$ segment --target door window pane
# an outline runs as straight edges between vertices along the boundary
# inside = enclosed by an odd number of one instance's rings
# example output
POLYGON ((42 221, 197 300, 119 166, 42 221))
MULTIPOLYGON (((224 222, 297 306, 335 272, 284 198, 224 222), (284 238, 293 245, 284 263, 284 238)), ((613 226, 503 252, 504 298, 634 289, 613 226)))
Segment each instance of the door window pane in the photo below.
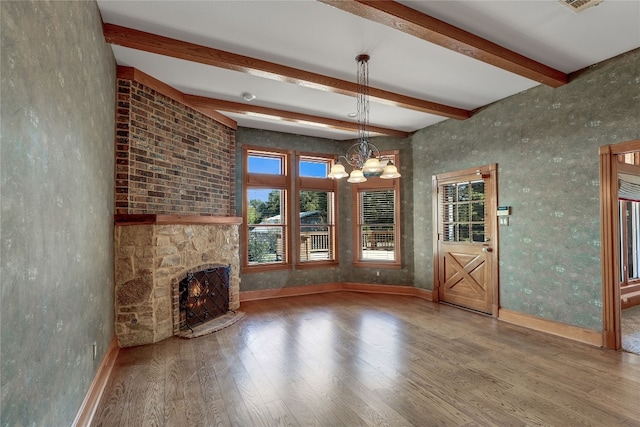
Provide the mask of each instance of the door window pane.
POLYGON ((462 223, 468 223, 470 220, 469 215, 470 209, 470 205, 467 203, 462 203, 458 205, 458 221, 462 223))
POLYGON ((471 221, 474 222, 479 222, 484 221, 484 203, 479 203, 475 202, 471 204, 471 221))
POLYGON ((458 224, 458 240, 456 241, 462 242, 466 242, 470 241, 469 229, 469 225, 470 224, 467 223, 463 224, 458 224))
POLYGON ((484 188, 484 181, 477 181, 471 183, 471 199, 474 200, 483 200, 485 199, 484 188))
POLYGON ((457 201, 461 202, 462 201, 466 201, 470 200, 469 185, 469 183, 460 183, 458 184, 457 185, 457 201))
POLYGON ((485 229, 484 224, 472 224, 472 241, 475 242, 485 242, 485 229))
POLYGON ((442 225, 441 234, 442 241, 453 242, 485 242, 485 206, 484 181, 478 181, 467 181, 442 185, 440 189, 440 211, 442 225))

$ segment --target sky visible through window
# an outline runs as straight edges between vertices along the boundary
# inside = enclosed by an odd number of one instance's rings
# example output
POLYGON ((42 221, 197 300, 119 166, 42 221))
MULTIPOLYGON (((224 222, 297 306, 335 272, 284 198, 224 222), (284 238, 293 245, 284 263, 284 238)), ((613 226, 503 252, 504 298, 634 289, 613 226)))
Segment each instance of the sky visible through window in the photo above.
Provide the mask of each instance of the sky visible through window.
POLYGON ((248 169, 249 173, 281 174, 282 170, 281 165, 282 162, 280 158, 273 158, 269 157, 257 156, 250 155, 248 158, 248 169))

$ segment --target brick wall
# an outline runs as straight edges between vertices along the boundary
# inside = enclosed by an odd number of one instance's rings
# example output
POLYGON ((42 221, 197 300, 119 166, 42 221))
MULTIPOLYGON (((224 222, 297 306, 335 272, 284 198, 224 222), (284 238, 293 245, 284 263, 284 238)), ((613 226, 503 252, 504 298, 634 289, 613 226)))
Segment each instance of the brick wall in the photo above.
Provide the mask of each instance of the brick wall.
POLYGON ((116 178, 115 205, 117 214, 169 214, 231 216, 235 214, 235 129, 230 128, 138 81, 119 76, 117 80, 116 149, 116 178))

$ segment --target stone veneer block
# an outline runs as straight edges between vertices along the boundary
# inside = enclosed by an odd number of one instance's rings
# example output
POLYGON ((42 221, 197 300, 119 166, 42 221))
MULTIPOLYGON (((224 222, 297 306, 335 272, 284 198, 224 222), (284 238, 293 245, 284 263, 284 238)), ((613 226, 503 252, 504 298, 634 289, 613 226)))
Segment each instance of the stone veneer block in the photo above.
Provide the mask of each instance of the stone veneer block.
POLYGON ((177 285, 188 273, 218 265, 231 267, 229 290, 229 308, 236 311, 240 305, 239 293, 240 287, 239 224, 142 224, 116 225, 114 241, 115 249, 115 328, 120 348, 158 342, 175 334, 178 330, 179 319, 177 285))

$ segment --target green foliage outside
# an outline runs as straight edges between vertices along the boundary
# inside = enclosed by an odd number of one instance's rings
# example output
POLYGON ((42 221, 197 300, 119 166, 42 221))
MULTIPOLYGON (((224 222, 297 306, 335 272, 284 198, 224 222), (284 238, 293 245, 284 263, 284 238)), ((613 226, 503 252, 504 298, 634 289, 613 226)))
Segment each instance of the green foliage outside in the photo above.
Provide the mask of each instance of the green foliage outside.
POLYGON ((249 201, 248 214, 248 224, 259 224, 265 219, 281 214, 280 190, 272 190, 269 194, 266 202, 259 199, 254 199, 249 201))
MULTIPOLYGON (((251 227, 249 234, 249 262, 254 263, 276 262, 281 260, 282 255, 282 227, 251 227)), ((268 195, 267 201, 255 199, 249 201, 248 212, 248 224, 263 224, 268 219, 282 214, 281 209, 281 190, 272 190, 268 195)), ((326 192, 310 191, 300 191, 300 212, 319 212, 314 219, 314 223, 326 224, 327 218, 328 201, 326 192)))
POLYGON ((264 233, 249 233, 249 263, 261 263, 278 261, 280 256, 282 255, 277 253, 277 242, 279 234, 277 228, 264 233))

